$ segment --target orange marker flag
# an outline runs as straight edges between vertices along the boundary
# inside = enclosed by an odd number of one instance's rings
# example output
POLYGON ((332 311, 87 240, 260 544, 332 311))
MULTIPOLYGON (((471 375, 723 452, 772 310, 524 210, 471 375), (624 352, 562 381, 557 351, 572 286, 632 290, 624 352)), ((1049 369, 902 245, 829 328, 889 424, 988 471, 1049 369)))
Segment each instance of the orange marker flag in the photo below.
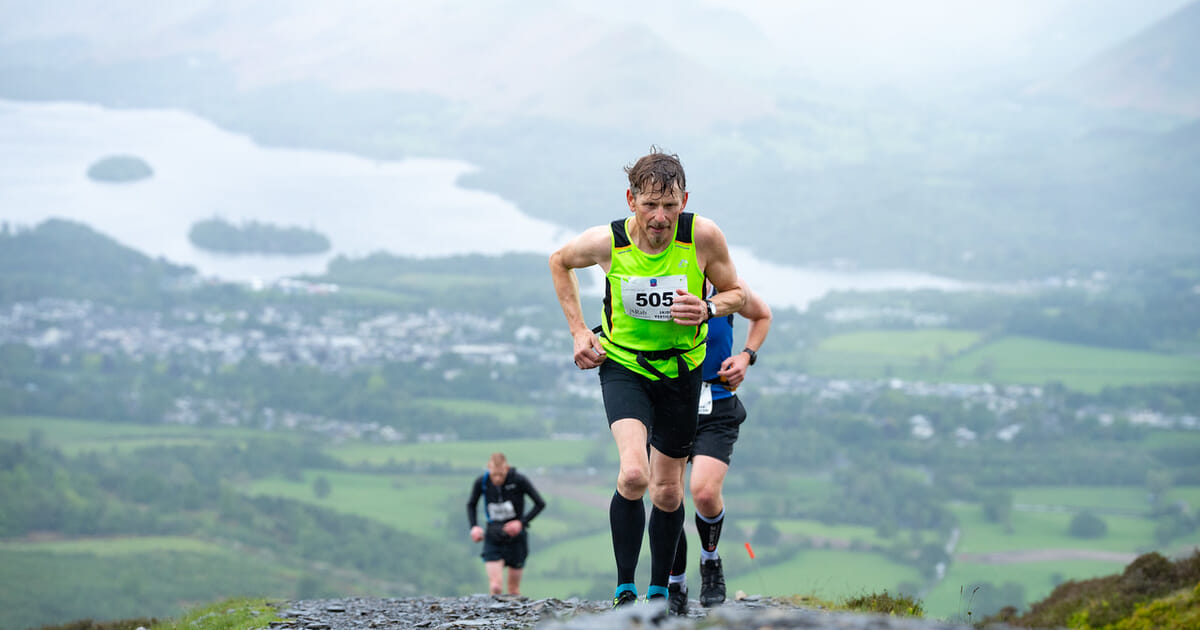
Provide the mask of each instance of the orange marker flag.
POLYGON ((755 555, 751 545, 749 542, 745 542, 745 547, 748 553, 751 560, 755 559, 755 555))

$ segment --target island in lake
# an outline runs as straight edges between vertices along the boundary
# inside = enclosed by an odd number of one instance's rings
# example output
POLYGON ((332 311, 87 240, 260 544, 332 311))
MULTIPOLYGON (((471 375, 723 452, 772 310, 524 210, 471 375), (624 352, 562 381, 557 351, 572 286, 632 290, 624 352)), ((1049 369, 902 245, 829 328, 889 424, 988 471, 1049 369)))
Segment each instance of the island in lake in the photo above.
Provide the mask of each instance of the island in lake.
POLYGON ((330 238, 313 230, 297 227, 282 227, 250 220, 238 226, 221 218, 215 217, 194 223, 189 232, 189 239, 194 246, 217 253, 241 254, 303 255, 324 253, 331 249, 330 238))
POLYGON ((129 155, 111 155, 103 158, 92 164, 87 171, 88 177, 96 181, 111 183, 119 183, 132 182, 148 178, 153 175, 153 170, 145 161, 138 157, 129 155))

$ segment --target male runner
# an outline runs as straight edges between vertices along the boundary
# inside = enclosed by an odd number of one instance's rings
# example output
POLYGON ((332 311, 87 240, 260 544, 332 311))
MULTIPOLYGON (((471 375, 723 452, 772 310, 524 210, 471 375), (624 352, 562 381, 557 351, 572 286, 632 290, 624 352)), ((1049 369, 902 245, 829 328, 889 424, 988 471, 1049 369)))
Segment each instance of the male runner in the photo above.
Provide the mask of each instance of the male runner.
POLYGON ((678 157, 654 149, 626 169, 629 185, 625 197, 631 216, 585 230, 551 255, 549 263, 556 293, 573 339, 573 360, 579 369, 598 368, 607 418, 619 453, 620 466, 609 515, 617 577, 613 606, 625 605, 638 599, 634 577, 644 531, 648 532, 651 558, 648 599, 666 598, 668 575, 683 522, 682 477, 695 433, 707 321, 738 311, 745 300, 723 233, 713 221, 684 212, 688 199, 685 174, 678 157), (585 324, 575 270, 597 265, 605 272, 605 291, 599 336, 585 324), (712 300, 702 299, 705 277, 720 291, 712 300), (648 492, 653 505, 647 526, 642 496, 648 492))
MULTIPOLYGON (((700 603, 707 608, 725 602, 726 594, 722 562, 717 549, 725 514, 722 490, 741 423, 746 419, 746 412, 735 392, 745 378, 748 368, 756 363, 758 351, 766 339, 773 317, 767 303, 743 283, 742 287, 748 299, 738 313, 750 321, 745 343, 741 352, 733 353, 733 315, 708 321, 707 355, 703 364, 704 384, 700 400, 698 426, 693 452, 690 487, 695 513, 695 522, 701 542, 700 563, 701 582, 700 603)), ((681 533, 669 581, 669 609, 674 614, 687 615, 688 593, 686 580, 687 548, 686 535, 681 533)))
POLYGON ((467 506, 468 519, 471 526, 470 535, 473 542, 484 542, 482 554, 491 595, 501 594, 503 568, 508 567, 508 595, 520 595, 520 583, 528 551, 527 524, 545 508, 545 502, 529 480, 509 465, 504 454, 498 452, 492 454, 487 465, 487 473, 476 479, 467 506), (485 497, 486 530, 478 525, 477 507, 480 497, 485 497), (534 503, 533 508, 526 514, 524 508, 524 498, 527 494, 534 503))

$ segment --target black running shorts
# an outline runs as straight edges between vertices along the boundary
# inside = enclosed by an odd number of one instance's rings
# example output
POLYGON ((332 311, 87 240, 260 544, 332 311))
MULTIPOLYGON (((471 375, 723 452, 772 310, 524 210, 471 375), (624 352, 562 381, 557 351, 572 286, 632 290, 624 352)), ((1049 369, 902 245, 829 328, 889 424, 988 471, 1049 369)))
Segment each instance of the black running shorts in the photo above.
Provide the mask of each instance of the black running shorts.
POLYGON ((628 418, 638 419, 646 426, 650 445, 668 457, 685 458, 691 454, 695 436, 701 382, 701 368, 696 368, 680 378, 660 380, 654 380, 633 371, 610 359, 600 365, 599 374, 606 413, 610 425, 617 420, 628 418))
POLYGON ((523 569, 528 553, 528 541, 527 532, 523 530, 516 537, 507 537, 503 540, 497 540, 490 536, 485 536, 483 549, 481 556, 485 562, 503 560, 506 567, 514 569, 523 569))
POLYGON ((713 401, 712 413, 699 416, 693 454, 713 457, 729 465, 734 445, 738 438, 740 425, 745 421, 747 414, 737 395, 713 401))

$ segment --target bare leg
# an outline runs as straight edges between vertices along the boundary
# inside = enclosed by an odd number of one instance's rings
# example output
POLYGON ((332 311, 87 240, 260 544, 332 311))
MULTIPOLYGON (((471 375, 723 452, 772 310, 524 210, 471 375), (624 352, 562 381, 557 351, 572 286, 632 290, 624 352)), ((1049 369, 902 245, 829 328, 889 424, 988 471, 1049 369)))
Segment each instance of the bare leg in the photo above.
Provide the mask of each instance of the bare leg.
POLYGON ((523 573, 523 569, 510 568, 508 570, 508 595, 520 596, 520 583, 523 573))
POLYGON ((640 500, 645 493, 650 480, 649 460, 646 447, 647 437, 646 426, 639 420, 630 418, 616 421, 610 427, 618 450, 620 465, 617 483, 617 491, 623 497, 630 500, 640 500))
POLYGON ((724 482, 729 466, 720 460, 709 456, 697 455, 693 460, 690 483, 690 489, 696 511, 707 518, 714 518, 719 515, 724 508, 722 491, 724 482))
POLYGON ((502 574, 504 566, 503 560, 497 560, 495 561, 485 561, 485 567, 489 583, 489 592, 494 595, 502 593, 502 574))

